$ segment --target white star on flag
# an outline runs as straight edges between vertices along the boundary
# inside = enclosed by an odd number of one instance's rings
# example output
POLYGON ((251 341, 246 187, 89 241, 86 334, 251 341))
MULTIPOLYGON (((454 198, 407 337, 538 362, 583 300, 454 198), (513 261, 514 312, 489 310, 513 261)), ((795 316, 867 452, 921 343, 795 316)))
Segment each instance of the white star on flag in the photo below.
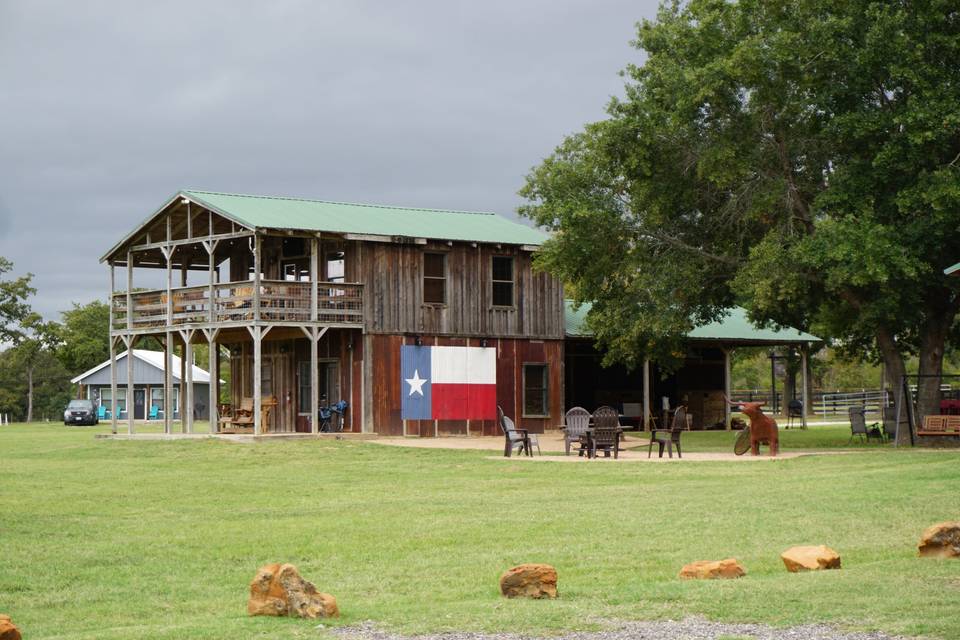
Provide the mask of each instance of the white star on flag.
POLYGON ((429 380, 427 379, 420 379, 418 370, 415 369, 413 378, 404 380, 410 385, 409 396, 412 396, 415 392, 422 396, 423 396, 422 386, 429 380))

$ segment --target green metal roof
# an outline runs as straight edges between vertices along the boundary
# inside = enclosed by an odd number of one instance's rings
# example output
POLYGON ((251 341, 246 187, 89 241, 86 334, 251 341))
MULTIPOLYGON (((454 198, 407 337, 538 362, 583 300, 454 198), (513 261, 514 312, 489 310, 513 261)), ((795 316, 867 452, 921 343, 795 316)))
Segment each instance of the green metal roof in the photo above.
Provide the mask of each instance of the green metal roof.
POLYGON ((960 275, 960 262, 945 269, 944 272, 945 275, 960 275))
MULTIPOLYGON (((793 329, 782 329, 782 330, 758 328, 749 321, 746 311, 738 306, 728 310, 726 317, 722 320, 695 328, 688 335, 688 339, 700 341, 719 341, 762 344, 775 344, 821 342, 821 338, 793 329)), ((586 317, 591 307, 588 302, 575 310, 571 300, 565 300, 565 334, 571 337, 589 337, 593 335, 586 326, 586 317)))
POLYGON ((260 196, 188 190, 180 193, 197 203, 251 228, 285 229, 339 233, 361 234, 524 245, 540 245, 548 237, 542 232, 491 212, 472 212, 345 203, 297 198, 260 196))

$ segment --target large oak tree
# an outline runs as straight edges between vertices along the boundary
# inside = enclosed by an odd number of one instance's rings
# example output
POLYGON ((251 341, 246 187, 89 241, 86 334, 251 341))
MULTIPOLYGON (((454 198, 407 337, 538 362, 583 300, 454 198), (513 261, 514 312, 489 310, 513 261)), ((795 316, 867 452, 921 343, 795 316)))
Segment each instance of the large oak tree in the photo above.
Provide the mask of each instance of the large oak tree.
MULTIPOLYGON (((754 320, 822 332, 851 353, 883 360, 890 383, 897 384, 904 371, 904 354, 918 353, 921 373, 938 375, 960 304, 960 278, 946 279, 941 270, 960 259, 960 6, 954 1, 880 2, 701 0, 662 6, 655 20, 640 23, 635 46, 648 54, 643 65, 627 67, 626 97, 610 102, 607 118, 566 139, 529 177, 522 193, 530 202, 520 212, 555 232, 538 263, 568 282, 576 300, 594 302, 588 322, 612 358, 634 363, 643 354, 669 360, 690 327, 716 318, 721 309, 737 303, 746 307, 754 320)), ((929 412, 937 396, 937 379, 920 386, 921 406, 929 412)))

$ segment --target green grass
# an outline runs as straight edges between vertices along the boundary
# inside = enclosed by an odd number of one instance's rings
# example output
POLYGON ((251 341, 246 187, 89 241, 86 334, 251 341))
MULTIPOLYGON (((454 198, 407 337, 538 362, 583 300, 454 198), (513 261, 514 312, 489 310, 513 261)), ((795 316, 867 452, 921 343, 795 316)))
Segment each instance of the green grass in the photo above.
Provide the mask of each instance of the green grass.
MULTIPOLYGON (((960 560, 917 559, 916 543, 922 529, 933 522, 960 518, 960 453, 856 446, 857 453, 764 462, 615 463, 539 463, 487 458, 491 452, 406 449, 353 441, 305 440, 243 444, 207 440, 162 442, 94 440, 92 433, 109 429, 33 425, 0 428, 0 612, 11 614, 27 638, 114 639, 143 638, 313 638, 323 634, 316 621, 246 617, 247 584, 261 564, 288 560, 321 589, 336 595, 343 615, 334 625, 371 621, 404 632, 470 630, 543 632, 595 628, 606 620, 663 618, 699 613, 713 620, 781 625, 820 622, 913 635, 960 638, 960 560), (524 561, 552 563, 559 570, 561 597, 555 601, 507 601, 498 596, 497 578, 504 569, 524 561), (790 545, 821 543, 834 547, 843 557, 842 571, 786 574, 778 554, 790 545), (680 581, 676 576, 684 562, 733 556, 745 564, 749 576, 737 581, 680 581)), ((784 447, 843 446, 845 429, 784 433, 784 447)), ((728 449, 731 433, 683 434, 688 450, 728 449)))

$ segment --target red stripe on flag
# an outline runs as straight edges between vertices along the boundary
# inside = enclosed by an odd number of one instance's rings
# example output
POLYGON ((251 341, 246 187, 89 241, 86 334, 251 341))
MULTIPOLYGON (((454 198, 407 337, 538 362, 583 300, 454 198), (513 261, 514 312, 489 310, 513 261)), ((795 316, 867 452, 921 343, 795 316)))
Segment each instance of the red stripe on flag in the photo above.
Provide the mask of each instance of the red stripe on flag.
POLYGON ((496 419, 496 384, 472 384, 432 383, 431 388, 432 418, 439 420, 487 420, 496 419))

